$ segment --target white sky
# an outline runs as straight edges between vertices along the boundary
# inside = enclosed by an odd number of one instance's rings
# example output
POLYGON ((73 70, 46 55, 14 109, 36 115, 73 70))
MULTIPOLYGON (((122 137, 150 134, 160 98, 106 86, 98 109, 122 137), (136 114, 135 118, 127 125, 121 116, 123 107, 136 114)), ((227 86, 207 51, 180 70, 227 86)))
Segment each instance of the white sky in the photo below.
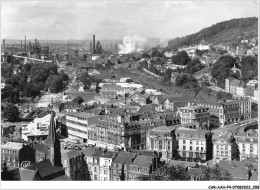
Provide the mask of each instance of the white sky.
POLYGON ((98 39, 121 39, 126 35, 130 33, 138 34, 143 37, 157 37, 164 39, 184 36, 192 33, 197 32, 203 28, 210 26, 219 22, 236 18, 258 16, 258 4, 254 1, 202 1, 198 0, 190 1, 168 1, 158 0, 154 1, 148 0, 123 0, 100 0, 96 2, 92 0, 84 1, 27 1, 3 1, 1 4, 1 38, 14 39, 23 39, 26 34, 28 40, 34 38, 41 39, 60 40, 77 39, 91 39, 94 33, 98 39))

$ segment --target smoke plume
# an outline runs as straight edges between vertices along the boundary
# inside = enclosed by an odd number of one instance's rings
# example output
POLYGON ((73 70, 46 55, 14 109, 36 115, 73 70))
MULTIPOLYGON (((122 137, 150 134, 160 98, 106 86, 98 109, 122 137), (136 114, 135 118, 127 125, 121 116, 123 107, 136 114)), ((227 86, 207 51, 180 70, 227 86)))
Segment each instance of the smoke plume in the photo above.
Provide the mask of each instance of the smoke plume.
POLYGON ((146 41, 146 39, 134 34, 130 35, 128 35, 123 38, 123 40, 122 44, 119 44, 119 50, 120 48, 119 54, 127 54, 132 53, 139 52, 143 50, 144 50, 144 46, 146 41))

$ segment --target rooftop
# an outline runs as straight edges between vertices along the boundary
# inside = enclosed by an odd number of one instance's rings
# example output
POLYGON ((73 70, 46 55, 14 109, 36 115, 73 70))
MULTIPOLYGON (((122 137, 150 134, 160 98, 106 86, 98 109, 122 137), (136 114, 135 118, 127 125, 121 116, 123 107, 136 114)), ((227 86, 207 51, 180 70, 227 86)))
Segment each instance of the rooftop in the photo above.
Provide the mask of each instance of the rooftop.
POLYGON ((115 158, 114 157, 113 163, 117 163, 124 164, 130 157, 134 157, 134 154, 128 152, 120 151, 115 158))
POLYGON ((23 143, 11 142, 7 142, 6 144, 2 145, 1 146, 2 149, 12 149, 19 150, 23 148, 23 143))
POLYGON ((81 152, 80 151, 72 150, 62 150, 61 153, 61 158, 64 159, 69 159, 80 156, 81 154, 81 152))
POLYGON ((137 156, 133 162, 132 165, 144 167, 150 167, 153 163, 153 161, 154 157, 150 156, 142 155, 137 155, 137 156))

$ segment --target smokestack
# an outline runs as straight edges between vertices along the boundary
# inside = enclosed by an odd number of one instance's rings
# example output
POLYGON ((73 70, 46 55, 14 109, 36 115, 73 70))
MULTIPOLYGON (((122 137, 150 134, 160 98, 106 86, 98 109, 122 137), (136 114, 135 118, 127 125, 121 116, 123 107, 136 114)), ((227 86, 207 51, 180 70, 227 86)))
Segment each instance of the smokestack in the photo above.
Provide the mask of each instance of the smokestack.
POLYGON ((37 39, 35 37, 35 45, 37 45, 37 39))
POLYGON ((93 35, 93 55, 95 52, 95 35, 93 35))
POLYGON ((26 35, 25 37, 25 43, 24 48, 26 53, 26 35))
POLYGON ((92 43, 90 41, 90 53, 92 53, 92 43))

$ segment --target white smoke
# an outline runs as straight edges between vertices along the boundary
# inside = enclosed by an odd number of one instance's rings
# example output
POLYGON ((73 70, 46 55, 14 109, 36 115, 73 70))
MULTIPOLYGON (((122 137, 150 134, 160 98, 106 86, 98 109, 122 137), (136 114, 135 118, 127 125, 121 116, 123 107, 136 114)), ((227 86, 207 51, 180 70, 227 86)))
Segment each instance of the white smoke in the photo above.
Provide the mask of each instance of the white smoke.
POLYGON ((127 54, 132 53, 139 52, 144 50, 144 46, 146 41, 146 39, 139 36, 140 35, 133 34, 132 35, 128 35, 123 38, 123 40, 122 44, 119 44, 119 50, 120 48, 119 54, 127 54))

